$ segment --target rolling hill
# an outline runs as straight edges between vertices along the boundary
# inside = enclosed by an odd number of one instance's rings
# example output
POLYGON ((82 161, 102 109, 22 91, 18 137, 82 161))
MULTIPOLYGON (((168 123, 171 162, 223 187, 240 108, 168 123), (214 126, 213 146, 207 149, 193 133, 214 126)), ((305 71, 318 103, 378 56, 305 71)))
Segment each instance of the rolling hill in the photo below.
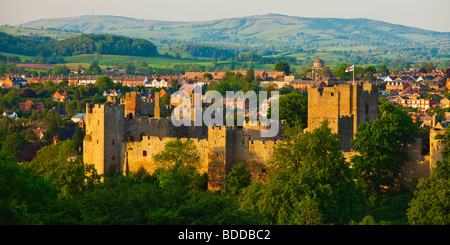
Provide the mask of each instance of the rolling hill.
POLYGON ((264 15, 196 22, 180 22, 134 19, 130 18, 113 16, 85 16, 68 18, 46 19, 38 20, 18 25, 20 26, 38 29, 42 27, 77 31, 87 33, 103 33, 123 35, 133 37, 149 39, 172 43, 178 42, 201 43, 207 43, 256 46, 260 45, 267 46, 268 45, 307 48, 353 47, 362 45, 376 47, 411 47, 422 46, 430 48, 437 47, 448 47, 450 43, 450 33, 443 33, 367 19, 308 18, 281 15, 277 14, 264 15))
MULTIPOLYGON (((117 16, 93 15, 65 18, 43 19, 21 24, 15 27, 32 28, 21 30, 19 34, 14 30, 5 30, 16 36, 25 33, 29 30, 53 30, 49 34, 59 31, 65 34, 71 33, 77 35, 81 33, 113 34, 136 38, 148 39, 157 46, 160 54, 164 54, 191 59, 200 58, 215 58, 219 60, 237 59, 241 54, 252 53, 263 57, 278 56, 288 56, 295 57, 299 62, 304 64, 321 57, 327 64, 336 64, 348 62, 354 62, 362 64, 378 64, 385 61, 414 62, 422 62, 428 60, 441 61, 450 59, 450 32, 443 33, 368 19, 309 18, 272 14, 243 17, 192 22, 166 21, 137 19, 117 16)), ((44 31, 40 36, 47 36, 44 31)))

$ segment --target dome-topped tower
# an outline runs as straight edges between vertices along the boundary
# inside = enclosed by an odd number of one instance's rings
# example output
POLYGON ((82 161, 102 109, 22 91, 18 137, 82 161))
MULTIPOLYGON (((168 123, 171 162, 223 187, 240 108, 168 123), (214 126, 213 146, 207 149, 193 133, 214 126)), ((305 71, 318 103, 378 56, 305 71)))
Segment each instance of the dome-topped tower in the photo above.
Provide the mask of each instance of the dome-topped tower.
POLYGON ((311 70, 311 75, 310 77, 315 81, 323 79, 324 75, 323 74, 323 69, 325 65, 323 61, 321 59, 317 59, 313 64, 313 68, 311 70))
POLYGON ((324 65, 324 63, 321 59, 317 59, 313 64, 313 68, 316 69, 322 69, 324 65))

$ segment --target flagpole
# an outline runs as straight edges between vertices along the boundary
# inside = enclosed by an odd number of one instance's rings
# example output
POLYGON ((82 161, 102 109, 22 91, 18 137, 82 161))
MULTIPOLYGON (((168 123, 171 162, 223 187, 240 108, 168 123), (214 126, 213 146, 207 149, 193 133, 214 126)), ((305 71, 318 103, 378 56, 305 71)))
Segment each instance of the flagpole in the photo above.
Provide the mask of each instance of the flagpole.
POLYGON ((353 63, 353 85, 355 81, 355 67, 353 63))

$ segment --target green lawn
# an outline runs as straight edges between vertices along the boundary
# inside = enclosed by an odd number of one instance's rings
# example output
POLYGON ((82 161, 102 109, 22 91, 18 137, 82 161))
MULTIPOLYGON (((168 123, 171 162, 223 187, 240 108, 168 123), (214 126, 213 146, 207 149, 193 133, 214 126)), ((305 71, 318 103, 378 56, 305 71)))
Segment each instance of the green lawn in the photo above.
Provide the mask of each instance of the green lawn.
MULTIPOLYGON (((99 62, 100 66, 111 66, 125 62, 130 61, 136 61, 140 62, 144 61, 151 67, 159 68, 163 68, 167 65, 179 64, 186 63, 193 63, 212 66, 211 61, 205 60, 184 59, 180 58, 166 57, 162 56, 154 57, 126 56, 118 55, 100 55, 99 62)), ((85 55, 69 56, 64 57, 66 63, 72 64, 82 64, 87 65, 95 60, 95 55, 91 54, 83 54, 85 55)))
POLYGON ((30 56, 29 56, 17 54, 2 52, 0 52, 1 55, 14 57, 18 57, 22 60, 27 59, 31 59, 34 57, 30 56))
MULTIPOLYGON (((62 64, 54 64, 57 65, 65 65, 69 67, 76 67, 80 65, 84 67, 88 67, 92 61, 95 61, 98 57, 99 65, 104 68, 107 67, 111 67, 115 65, 129 61, 135 61, 140 62, 145 61, 150 67, 157 68, 162 68, 171 67, 176 64, 197 64, 202 65, 208 67, 213 67, 212 61, 204 59, 192 59, 169 57, 165 56, 149 57, 132 56, 114 55, 101 55, 97 57, 93 54, 82 54, 84 55, 68 56, 63 57, 66 63, 62 64)), ((253 64, 253 68, 257 70, 274 70, 274 64, 253 64)), ((0 54, 7 56, 18 56, 21 60, 28 59, 33 59, 34 57, 30 56, 14 54, 10 53, 0 52, 0 54)), ((228 61, 223 61, 218 64, 228 64, 228 61)), ((240 64, 247 63, 245 62, 233 62, 239 65, 240 64)))

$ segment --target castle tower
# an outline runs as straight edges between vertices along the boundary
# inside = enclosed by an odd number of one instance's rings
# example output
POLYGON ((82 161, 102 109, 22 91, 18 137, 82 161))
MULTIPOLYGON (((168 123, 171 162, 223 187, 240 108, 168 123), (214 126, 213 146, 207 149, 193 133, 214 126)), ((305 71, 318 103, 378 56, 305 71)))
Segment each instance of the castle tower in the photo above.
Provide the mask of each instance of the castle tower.
POLYGON ((311 77, 313 81, 319 80, 319 74, 321 70, 322 70, 324 66, 324 62, 320 59, 317 59, 313 64, 312 72, 311 77))
POLYGON ((224 188, 223 182, 226 178, 227 174, 231 171, 233 155, 233 150, 232 145, 234 141, 234 127, 218 126, 209 126, 208 129, 208 187, 209 190, 220 190, 224 188))
POLYGON ((312 130, 320 126, 324 120, 328 120, 333 133, 338 133, 341 137, 342 147, 344 151, 350 151, 352 147, 352 141, 356 133, 357 127, 361 124, 367 121, 374 121, 378 116, 378 92, 377 87, 370 84, 354 84, 350 85, 339 85, 334 87, 316 88, 310 88, 308 91, 308 130, 312 130))
POLYGON ((124 135, 125 128, 124 106, 116 103, 107 102, 103 104, 86 104, 86 135, 83 142, 83 159, 84 163, 93 164, 99 174, 109 173, 108 172, 111 166, 115 166, 115 170, 119 172, 123 172, 123 161, 125 149, 123 149, 124 135))
POLYGON ((141 115, 142 98, 139 92, 128 92, 130 93, 126 93, 125 98, 124 105, 125 103, 125 115, 130 118, 134 118, 142 116, 141 115))

